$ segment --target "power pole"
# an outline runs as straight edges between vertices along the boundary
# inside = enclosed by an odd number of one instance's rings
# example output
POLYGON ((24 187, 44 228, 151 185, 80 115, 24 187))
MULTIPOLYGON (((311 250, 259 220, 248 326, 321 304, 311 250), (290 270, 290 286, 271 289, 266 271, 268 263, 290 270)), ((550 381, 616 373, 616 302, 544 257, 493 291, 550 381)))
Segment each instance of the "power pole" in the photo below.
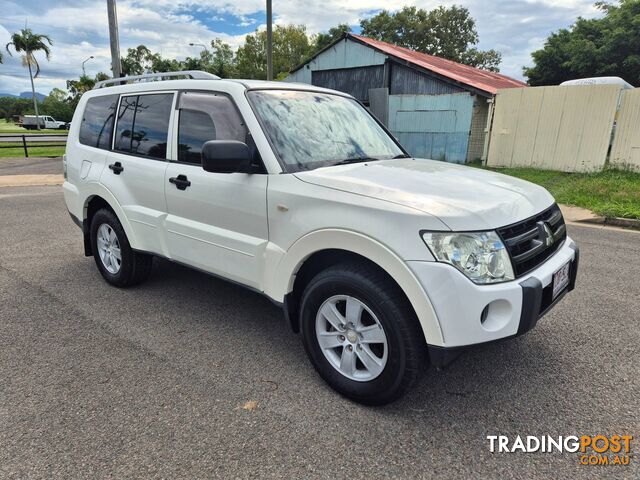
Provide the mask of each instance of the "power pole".
POLYGON ((266 32, 267 36, 266 42, 267 66, 267 80, 269 81, 273 80, 273 70, 272 47, 273 38, 272 33, 272 0, 267 0, 266 4, 267 14, 267 28, 266 32))
POLYGON ((112 61, 112 68, 113 78, 118 78, 122 76, 119 42, 118 27, 116 7, 116 0, 107 0, 108 20, 109 25, 110 45, 112 61))

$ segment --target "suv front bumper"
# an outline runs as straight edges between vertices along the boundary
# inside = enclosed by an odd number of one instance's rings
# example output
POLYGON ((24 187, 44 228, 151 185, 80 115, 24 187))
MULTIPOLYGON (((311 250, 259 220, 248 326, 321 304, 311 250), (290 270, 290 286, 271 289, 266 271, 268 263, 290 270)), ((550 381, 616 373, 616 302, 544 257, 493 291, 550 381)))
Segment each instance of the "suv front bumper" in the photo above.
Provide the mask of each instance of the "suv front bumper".
POLYGON ((537 321, 575 287, 580 249, 568 236, 561 248, 537 269, 514 281, 491 285, 477 285, 452 266, 443 263, 411 261, 407 263, 420 282, 436 313, 444 341, 444 345, 432 345, 427 341, 432 364, 443 367, 457 357, 466 347, 511 338, 525 333, 535 327, 537 321), (569 284, 553 299, 553 274, 570 261, 569 284))

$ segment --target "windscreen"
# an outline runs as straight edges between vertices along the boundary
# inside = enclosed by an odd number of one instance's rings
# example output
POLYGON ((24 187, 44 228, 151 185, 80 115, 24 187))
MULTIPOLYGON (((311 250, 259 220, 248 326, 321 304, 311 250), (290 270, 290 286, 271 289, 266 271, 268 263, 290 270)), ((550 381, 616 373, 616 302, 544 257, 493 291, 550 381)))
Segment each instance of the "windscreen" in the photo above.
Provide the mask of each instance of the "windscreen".
POLYGON ((324 166, 376 159, 388 159, 404 155, 403 151, 366 110, 355 100, 338 95, 306 91, 280 90, 255 90, 247 93, 277 156, 287 171, 306 170, 324 166))

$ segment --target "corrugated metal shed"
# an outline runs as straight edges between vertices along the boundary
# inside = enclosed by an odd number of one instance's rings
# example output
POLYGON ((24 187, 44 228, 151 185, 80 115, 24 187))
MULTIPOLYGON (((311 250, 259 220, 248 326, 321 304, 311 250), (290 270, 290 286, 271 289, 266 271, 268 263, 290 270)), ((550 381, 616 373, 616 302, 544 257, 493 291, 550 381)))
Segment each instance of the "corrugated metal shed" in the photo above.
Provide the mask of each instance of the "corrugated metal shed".
POLYGON ((380 87, 383 83, 384 65, 374 65, 365 67, 347 68, 331 70, 320 70, 312 71, 312 83, 313 85, 345 92, 364 102, 368 102, 369 98, 369 89, 380 87))
POLYGON ((499 89, 527 86, 525 83, 501 74, 487 71, 438 57, 415 51, 384 42, 353 34, 347 35, 392 56, 424 68, 440 75, 495 95, 499 89))
POLYGON ((400 94, 423 94, 436 95, 460 93, 465 92, 463 88, 439 80, 408 67, 399 64, 393 63, 390 67, 389 93, 393 95, 400 94))
POLYGON ((292 71, 287 80, 311 83, 311 78, 310 70, 322 70, 381 64, 385 62, 385 57, 429 72, 453 83, 483 92, 487 95, 495 95, 498 89, 522 87, 527 84, 504 75, 472 67, 438 57, 422 53, 359 35, 348 33, 338 40, 292 71), (364 47, 357 50, 357 46, 364 47))
POLYGON ((330 70, 359 67, 365 67, 375 65, 383 65, 387 58, 385 55, 359 42, 349 41, 342 39, 328 46, 309 60, 292 71, 285 81, 312 84, 311 72, 319 70, 330 70))
POLYGON ((463 164, 466 160, 473 104, 473 97, 464 91, 464 93, 440 95, 389 95, 389 129, 398 139, 408 152, 417 157, 444 160, 463 164))

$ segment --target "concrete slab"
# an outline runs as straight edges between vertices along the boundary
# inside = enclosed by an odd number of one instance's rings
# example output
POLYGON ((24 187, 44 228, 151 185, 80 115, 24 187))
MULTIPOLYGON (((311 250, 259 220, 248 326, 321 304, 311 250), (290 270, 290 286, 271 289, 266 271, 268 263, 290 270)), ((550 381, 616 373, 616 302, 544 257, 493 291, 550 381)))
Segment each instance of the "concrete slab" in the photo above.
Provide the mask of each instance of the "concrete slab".
POLYGON ((59 174, 43 174, 39 175, 0 175, 0 187, 31 186, 62 185, 64 181, 63 175, 59 174))

